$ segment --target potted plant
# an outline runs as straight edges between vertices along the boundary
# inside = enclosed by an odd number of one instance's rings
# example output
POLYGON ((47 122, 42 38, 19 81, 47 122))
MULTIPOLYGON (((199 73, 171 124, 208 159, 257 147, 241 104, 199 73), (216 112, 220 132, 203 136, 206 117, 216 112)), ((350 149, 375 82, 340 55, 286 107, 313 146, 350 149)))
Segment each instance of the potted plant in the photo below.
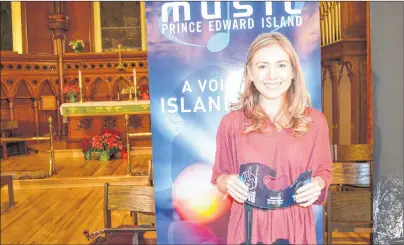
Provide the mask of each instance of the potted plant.
POLYGON ((100 133, 102 134, 97 135, 92 138, 92 147, 94 151, 99 152, 100 152, 100 160, 103 161, 109 161, 111 156, 112 155, 116 153, 121 151, 123 148, 123 141, 117 133, 114 133, 108 130, 105 130, 100 133))
POLYGON ((69 46, 75 51, 73 52, 80 52, 84 49, 85 45, 83 40, 77 39, 78 40, 73 40, 69 42, 69 46))
POLYGON ((84 155, 84 159, 87 160, 91 160, 92 146, 92 141, 91 139, 88 139, 81 141, 80 146, 84 155))
POLYGON ((80 91, 77 85, 73 83, 72 83, 65 87, 64 90, 64 94, 68 97, 68 101, 71 103, 73 103, 77 102, 77 97, 80 92, 80 91))

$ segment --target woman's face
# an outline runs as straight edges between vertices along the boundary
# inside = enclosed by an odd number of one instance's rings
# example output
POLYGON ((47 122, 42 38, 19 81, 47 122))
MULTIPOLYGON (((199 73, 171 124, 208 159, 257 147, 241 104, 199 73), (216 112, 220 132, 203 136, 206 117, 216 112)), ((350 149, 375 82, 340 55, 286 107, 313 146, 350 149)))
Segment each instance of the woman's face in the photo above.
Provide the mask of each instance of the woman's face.
POLYGON ((260 95, 267 99, 277 99, 283 97, 291 85, 292 80, 294 77, 292 64, 288 55, 280 45, 276 44, 272 44, 262 48, 257 51, 252 58, 248 71, 249 79, 254 82, 255 86, 260 93, 260 95))

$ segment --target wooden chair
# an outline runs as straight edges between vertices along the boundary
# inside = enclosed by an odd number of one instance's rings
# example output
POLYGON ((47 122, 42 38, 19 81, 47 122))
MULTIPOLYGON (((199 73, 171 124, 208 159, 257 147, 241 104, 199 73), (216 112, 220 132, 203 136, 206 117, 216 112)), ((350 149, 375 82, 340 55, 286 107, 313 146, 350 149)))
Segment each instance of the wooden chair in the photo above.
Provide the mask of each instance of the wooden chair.
MULTIPOLYGON (((28 150, 28 146, 26 142, 24 141, 15 141, 17 142, 13 142, 1 143, 1 144, 3 159, 7 160, 9 155, 23 154, 27 154, 28 150)), ((1 121, 0 124, 1 136, 2 138, 13 137, 18 137, 22 135, 20 135, 18 121, 1 121)))
POLYGON ((13 179, 11 175, 2 175, 1 178, 1 187, 8 185, 8 189, 9 203, 9 208, 14 207, 15 203, 14 202, 14 194, 13 183, 13 179))
MULTIPOLYGON (((139 212, 148 215, 155 215, 154 194, 154 188, 150 186, 121 185, 111 185, 106 182, 104 190, 104 224, 105 228, 111 228, 111 211, 117 210, 126 211, 131 211, 133 219, 133 225, 129 226, 125 225, 117 228, 132 228, 141 227, 138 222, 137 215, 139 212)), ((154 231, 148 232, 141 232, 142 236, 136 238, 137 243, 148 243, 154 244, 156 237, 155 226, 154 224, 150 224, 145 227, 154 227, 154 231)), ((133 232, 129 232, 128 234, 133 237, 133 232)))
POLYGON ((371 144, 353 144, 349 145, 333 145, 332 147, 334 154, 333 153, 334 159, 334 161, 341 162, 364 162, 373 161, 373 145, 371 144))
POLYGON ((334 145, 334 158, 337 162, 333 162, 332 171, 332 181, 331 186, 328 192, 328 197, 326 205, 326 218, 327 244, 332 244, 332 231, 336 228, 342 232, 354 232, 356 228, 372 228, 372 190, 371 186, 372 180, 372 165, 373 151, 371 145, 353 145, 345 146, 339 145, 334 145))
MULTIPOLYGON (((352 144, 350 145, 333 145, 333 150, 334 162, 345 163, 361 162, 369 164, 370 176, 372 178, 372 172, 373 166, 372 168, 373 158, 373 144, 352 144)), ((340 185, 343 190, 356 190, 352 188, 371 188, 371 185, 349 184, 344 185, 340 185)), ((370 183, 372 183, 372 179, 370 179, 370 183)))

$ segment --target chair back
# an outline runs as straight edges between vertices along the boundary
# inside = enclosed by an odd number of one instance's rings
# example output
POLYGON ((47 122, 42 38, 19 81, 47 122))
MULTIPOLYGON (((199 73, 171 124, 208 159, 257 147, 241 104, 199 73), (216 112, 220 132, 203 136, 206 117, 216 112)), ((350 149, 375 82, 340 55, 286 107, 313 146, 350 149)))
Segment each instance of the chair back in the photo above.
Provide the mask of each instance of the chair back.
POLYGON ((14 131, 19 131, 17 130, 19 129, 18 122, 18 121, 13 120, 15 121, 1 121, 0 124, 1 137, 4 137, 19 136, 18 133, 18 132, 14 135, 13 136, 14 131))
POLYGON ((334 162, 332 165, 332 180, 331 184, 336 185, 352 185, 371 186, 371 164, 367 163, 357 162, 334 162))
POLYGON ((111 211, 115 210, 126 211, 130 211, 133 213, 139 213, 151 215, 155 214, 154 194, 154 190, 152 186, 121 185, 111 185, 106 182, 104 190, 105 191, 104 204, 105 228, 111 228, 111 211))
POLYGON ((372 161, 373 159, 373 145, 371 144, 353 144, 349 145, 333 145, 333 151, 334 161, 339 162, 361 162, 372 161))

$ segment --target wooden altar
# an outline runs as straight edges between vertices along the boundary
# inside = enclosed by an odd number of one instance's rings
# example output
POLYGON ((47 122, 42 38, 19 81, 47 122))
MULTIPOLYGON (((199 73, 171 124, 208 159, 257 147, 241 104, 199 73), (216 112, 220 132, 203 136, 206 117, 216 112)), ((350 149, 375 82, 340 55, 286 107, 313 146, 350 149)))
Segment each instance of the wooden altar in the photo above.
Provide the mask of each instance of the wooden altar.
MULTIPOLYGON (((88 138, 98 134, 104 129, 112 129, 120 131, 122 136, 124 136, 126 131, 125 126, 125 115, 129 115, 129 133, 151 132, 150 127, 150 100, 140 100, 138 101, 98 101, 78 103, 65 103, 61 105, 60 112, 64 119, 67 120, 68 127, 67 134, 67 139, 73 141, 88 138)), ((131 143, 132 146, 151 146, 151 140, 148 138, 143 138, 131 143)))

